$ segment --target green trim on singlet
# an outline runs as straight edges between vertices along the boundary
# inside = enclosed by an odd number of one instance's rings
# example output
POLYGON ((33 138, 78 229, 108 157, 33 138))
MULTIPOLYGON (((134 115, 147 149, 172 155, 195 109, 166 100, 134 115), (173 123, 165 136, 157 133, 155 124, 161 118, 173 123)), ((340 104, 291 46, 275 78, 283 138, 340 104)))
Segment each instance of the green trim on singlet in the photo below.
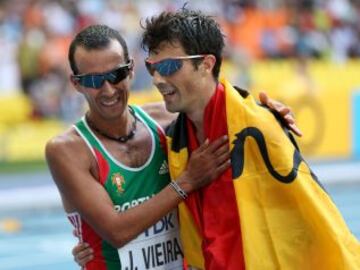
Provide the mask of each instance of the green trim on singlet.
MULTIPOLYGON (((161 129, 149 115, 140 108, 136 106, 132 106, 136 116, 147 128, 151 135, 152 145, 151 153, 145 164, 137 168, 131 168, 119 162, 108 152, 104 146, 88 126, 84 117, 78 122, 74 126, 79 134, 91 149, 96 158, 94 148, 101 154, 106 161, 109 167, 109 172, 106 180, 104 186, 111 199, 114 204, 116 210, 120 212, 135 206, 149 199, 163 189, 169 183, 170 179, 167 167, 166 155, 161 147, 159 133, 161 129), (120 189, 113 180, 117 177, 123 181, 120 189)), ((107 264, 107 269, 120 269, 118 251, 105 241, 102 241, 102 252, 107 264)))

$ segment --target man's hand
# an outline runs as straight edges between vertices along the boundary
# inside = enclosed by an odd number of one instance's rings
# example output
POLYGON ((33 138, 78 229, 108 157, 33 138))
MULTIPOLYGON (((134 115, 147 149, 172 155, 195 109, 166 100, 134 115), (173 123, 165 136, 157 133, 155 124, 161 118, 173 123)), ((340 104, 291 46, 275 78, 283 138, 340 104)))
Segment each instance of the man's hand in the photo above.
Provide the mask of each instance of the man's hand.
POLYGON ((284 119, 288 126, 296 135, 301 137, 302 136, 302 132, 301 131, 297 126, 295 122, 295 120, 291 112, 291 109, 283 104, 279 102, 268 97, 268 95, 264 92, 260 92, 259 95, 259 99, 261 103, 269 108, 274 110, 284 119))
POLYGON ((229 168, 231 163, 230 158, 229 144, 227 136, 223 136, 210 143, 208 139, 197 149, 193 151, 190 158, 186 169, 180 176, 176 181, 188 193, 207 185, 217 178, 221 174, 227 169, 229 168))
POLYGON ((83 267, 90 261, 94 258, 93 254, 93 250, 89 245, 88 243, 79 243, 72 249, 72 253, 74 257, 75 263, 76 261, 79 266, 83 267))

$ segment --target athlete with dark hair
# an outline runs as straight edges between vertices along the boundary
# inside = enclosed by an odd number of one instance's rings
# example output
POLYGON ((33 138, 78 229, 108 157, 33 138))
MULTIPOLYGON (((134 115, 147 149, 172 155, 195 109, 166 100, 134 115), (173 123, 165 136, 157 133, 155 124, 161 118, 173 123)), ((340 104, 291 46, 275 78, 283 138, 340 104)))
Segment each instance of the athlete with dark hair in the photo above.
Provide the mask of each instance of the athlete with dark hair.
POLYGON ((278 123, 276 118, 265 108, 258 105, 248 93, 235 88, 225 79, 219 77, 224 40, 220 27, 212 17, 199 12, 184 8, 176 12, 164 12, 157 16, 147 19, 145 23, 142 44, 149 54, 145 62, 154 84, 162 95, 168 112, 181 112, 174 123, 167 129, 168 156, 171 179, 176 179, 180 174, 194 152, 208 137, 211 141, 225 135, 229 137, 232 165, 211 184, 192 193, 184 202, 179 205, 181 238, 186 261, 193 267, 210 270, 273 269, 360 269, 360 245, 356 238, 352 235, 334 204, 302 157, 292 136, 278 123))
POLYGON ((84 95, 90 108, 85 116, 69 130, 49 141, 46 147, 46 157, 51 172, 60 192, 64 207, 82 242, 87 242, 94 251, 94 259, 86 264, 86 269, 122 269, 130 268, 147 269, 160 266, 164 269, 182 269, 182 251, 179 239, 176 206, 193 191, 208 184, 229 166, 229 154, 225 135, 210 143, 206 140, 199 149, 193 152, 189 163, 181 174, 170 182, 165 151, 166 147, 164 129, 177 115, 167 113, 162 103, 142 107, 128 105, 130 81, 133 75, 133 65, 125 42, 118 32, 104 25, 93 25, 79 32, 71 44, 69 52, 69 60, 73 73, 70 78, 77 91, 84 95))

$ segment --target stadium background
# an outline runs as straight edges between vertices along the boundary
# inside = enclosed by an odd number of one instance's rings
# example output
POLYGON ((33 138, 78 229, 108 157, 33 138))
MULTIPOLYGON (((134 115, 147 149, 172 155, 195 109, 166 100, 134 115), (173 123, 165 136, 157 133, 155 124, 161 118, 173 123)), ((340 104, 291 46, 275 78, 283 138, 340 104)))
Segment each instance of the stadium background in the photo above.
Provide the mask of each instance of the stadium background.
MULTIPOLYGON (((227 43, 222 73, 236 85, 249 90, 256 96, 261 90, 289 105, 294 112, 298 123, 305 135, 298 140, 305 156, 329 185, 336 185, 331 190, 342 195, 347 204, 351 204, 354 210, 360 202, 348 199, 358 195, 360 183, 360 63, 360 0, 265 0, 251 1, 241 0, 195 0, 187 2, 190 8, 200 9, 216 18, 223 28, 227 43), (340 193, 345 185, 351 185, 351 193, 340 193)), ((185 1, 138 0, 134 1, 68 0, 57 1, 47 0, 0 0, 0 205, 0 235, 10 240, 19 235, 19 243, 30 216, 49 214, 55 231, 53 213, 59 213, 60 202, 47 171, 43 154, 46 140, 65 129, 85 111, 84 99, 69 85, 68 78, 70 73, 67 61, 67 51, 69 43, 76 32, 87 25, 95 23, 103 23, 119 30, 124 36, 129 46, 129 50, 135 61, 136 75, 132 86, 131 102, 139 104, 162 99, 152 86, 143 62, 146 55, 139 46, 141 35, 140 21, 163 10, 174 10, 183 6, 185 1), (29 208, 34 212, 23 214, 29 208)), ((360 216, 350 213, 354 226, 360 226, 360 216)), ((0 261, 12 257, 0 248, 0 261)), ((55 221, 66 222, 65 217, 60 214, 56 214, 55 221)), ((69 260, 68 244, 66 246, 66 260, 69 260)), ((9 266, 5 269, 23 269, 9 266)))

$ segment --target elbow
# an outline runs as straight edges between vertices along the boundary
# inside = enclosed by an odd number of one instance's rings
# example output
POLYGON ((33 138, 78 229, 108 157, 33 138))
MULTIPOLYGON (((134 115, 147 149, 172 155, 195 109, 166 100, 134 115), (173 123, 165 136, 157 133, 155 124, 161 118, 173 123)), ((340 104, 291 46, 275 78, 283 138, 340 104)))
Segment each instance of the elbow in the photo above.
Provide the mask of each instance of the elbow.
POLYGON ((108 234, 105 238, 109 244, 116 248, 120 248, 127 244, 127 243, 131 240, 125 237, 126 234, 119 233, 115 231, 111 232, 113 233, 108 234))
POLYGON ((115 215, 107 217, 105 222, 98 223, 97 230, 101 238, 103 239, 115 248, 121 248, 137 236, 136 232, 133 228, 133 226, 130 226, 126 220, 127 219, 120 218, 120 213, 115 215))

